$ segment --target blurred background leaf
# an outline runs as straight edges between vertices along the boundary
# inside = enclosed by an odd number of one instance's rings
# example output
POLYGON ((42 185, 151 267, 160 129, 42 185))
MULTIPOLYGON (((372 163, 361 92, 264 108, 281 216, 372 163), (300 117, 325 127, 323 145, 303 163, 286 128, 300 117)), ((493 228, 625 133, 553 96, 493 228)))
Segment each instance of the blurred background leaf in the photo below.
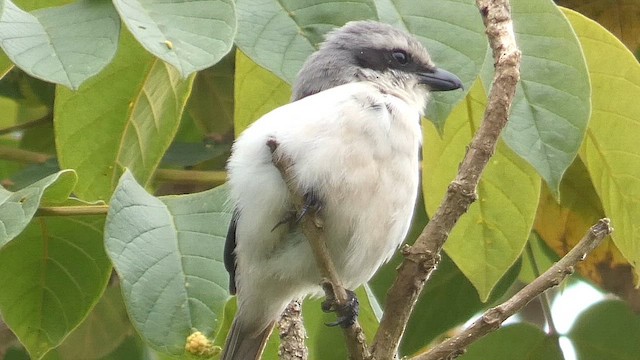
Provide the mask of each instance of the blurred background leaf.
POLYGON ((593 90, 592 100, 593 112, 585 140, 580 150, 580 156, 590 175, 596 192, 601 200, 605 214, 612 219, 616 230, 612 235, 613 241, 623 255, 635 269, 636 277, 640 274, 640 217, 635 215, 640 207, 640 150, 637 146, 637 135, 640 131, 640 103, 632 99, 640 98, 640 67, 637 61, 629 51, 620 41, 598 24, 571 10, 564 11, 574 28, 582 45, 591 77, 593 90))

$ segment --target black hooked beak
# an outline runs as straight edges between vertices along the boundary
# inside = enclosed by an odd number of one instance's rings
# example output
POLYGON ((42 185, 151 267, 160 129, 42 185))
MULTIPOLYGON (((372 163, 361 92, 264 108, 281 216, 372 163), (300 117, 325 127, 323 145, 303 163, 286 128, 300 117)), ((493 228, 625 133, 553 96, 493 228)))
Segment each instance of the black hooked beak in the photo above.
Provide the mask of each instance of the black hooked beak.
POLYGON ((463 88, 463 85, 460 79, 455 75, 445 70, 437 68, 430 72, 422 72, 418 73, 419 78, 421 83, 427 85, 431 91, 448 91, 463 88))

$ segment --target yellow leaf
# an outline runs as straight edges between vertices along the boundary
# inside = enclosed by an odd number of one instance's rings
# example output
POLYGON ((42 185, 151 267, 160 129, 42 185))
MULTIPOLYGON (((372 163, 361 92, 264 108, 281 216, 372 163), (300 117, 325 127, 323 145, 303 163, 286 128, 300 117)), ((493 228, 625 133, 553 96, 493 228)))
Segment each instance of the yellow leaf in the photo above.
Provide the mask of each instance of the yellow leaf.
MULTIPOLYGON (((529 165, 510 150, 501 140, 496 153, 490 161, 477 189, 478 199, 453 229, 444 249, 460 269, 476 288, 482 300, 486 301, 495 285, 520 256, 532 226, 539 194, 540 179, 529 165)), ((425 143, 423 149, 423 190, 428 214, 433 214, 442 200, 449 184, 453 180, 470 141, 482 118, 486 104, 486 96, 478 81, 472 88, 466 100, 455 108, 446 122, 442 138, 433 126, 424 124, 425 143)))
MULTIPOLYGON (((534 228, 547 245, 555 251, 559 256, 563 256, 575 246, 597 220, 605 216, 599 199, 589 177, 587 170, 579 157, 568 169, 560 186, 561 202, 557 203, 547 187, 543 185, 534 228)), ((627 264, 626 260, 622 256, 611 240, 606 240, 583 261, 578 264, 578 271, 597 284, 604 287, 603 271, 627 264)))
POLYGON ((285 82, 270 72, 261 67, 239 50, 236 51, 236 74, 234 94, 235 98, 235 132, 237 136, 254 121, 270 111, 289 102, 291 94, 290 86, 285 82))
POLYGON ((585 140, 580 151, 580 156, 589 172, 595 189, 602 203, 605 214, 611 219, 615 232, 611 235, 618 248, 635 269, 636 274, 640 274, 640 148, 637 143, 640 129, 640 65, 631 53, 618 39, 597 23, 573 11, 565 9, 565 13, 574 27, 583 48, 592 82, 592 115, 585 140))
POLYGON ((563 0, 558 2, 559 5, 573 9, 594 20, 607 29, 622 41, 633 53, 640 49, 640 2, 637 0, 593 0, 589 1, 581 0, 563 0))

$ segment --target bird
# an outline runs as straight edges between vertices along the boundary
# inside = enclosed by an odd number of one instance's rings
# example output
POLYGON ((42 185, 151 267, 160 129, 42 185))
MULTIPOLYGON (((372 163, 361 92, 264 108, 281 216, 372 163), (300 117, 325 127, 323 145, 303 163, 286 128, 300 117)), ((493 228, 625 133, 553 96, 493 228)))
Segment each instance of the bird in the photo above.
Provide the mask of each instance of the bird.
MULTIPOLYGON (((264 115, 247 128, 235 141, 227 165, 230 203, 234 210, 225 245, 224 262, 230 276, 230 292, 236 295, 238 307, 222 355, 222 360, 259 359, 275 322, 291 300, 321 295, 321 277, 309 244, 295 218, 293 199, 283 177, 273 162, 273 156, 285 156, 290 162, 291 184, 304 195, 305 205, 313 205, 322 219, 328 249, 341 281, 352 296, 355 289, 369 280, 380 266, 391 258, 405 238, 410 226, 418 193, 421 134, 420 123, 430 92, 455 90, 462 87, 462 82, 456 75, 436 67, 424 46, 411 34, 384 23, 364 20, 351 22, 329 32, 320 46, 304 63, 293 86, 291 102, 264 115), (278 144, 273 155, 269 144, 270 140, 278 144)), ((357 313, 347 311, 334 325, 349 326, 357 313)))

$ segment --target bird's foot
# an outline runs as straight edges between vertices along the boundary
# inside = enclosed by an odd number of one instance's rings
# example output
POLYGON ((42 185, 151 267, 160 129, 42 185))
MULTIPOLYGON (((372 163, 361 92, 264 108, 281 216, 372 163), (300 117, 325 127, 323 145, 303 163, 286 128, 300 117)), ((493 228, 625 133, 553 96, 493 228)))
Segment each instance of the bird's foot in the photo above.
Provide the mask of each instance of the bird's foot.
POLYGON ((335 312, 338 316, 337 321, 324 324, 327 326, 333 327, 338 325, 343 328, 348 328, 354 324, 359 314, 359 302, 356 294, 352 291, 345 289, 348 298, 346 304, 338 304, 337 300, 333 297, 328 298, 322 302, 321 307, 324 312, 335 312))

